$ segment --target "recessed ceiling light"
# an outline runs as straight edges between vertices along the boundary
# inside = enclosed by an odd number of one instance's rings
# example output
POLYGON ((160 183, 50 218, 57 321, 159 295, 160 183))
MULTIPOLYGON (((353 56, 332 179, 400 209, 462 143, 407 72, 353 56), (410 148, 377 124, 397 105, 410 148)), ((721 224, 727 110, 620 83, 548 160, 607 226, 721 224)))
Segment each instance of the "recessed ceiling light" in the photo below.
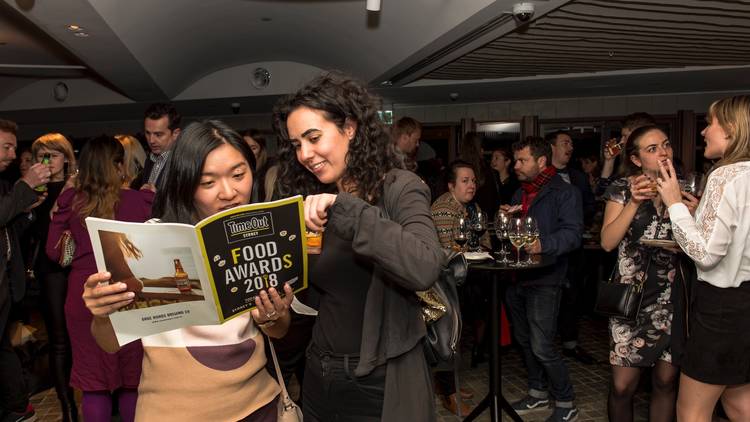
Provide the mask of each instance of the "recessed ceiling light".
POLYGON ((260 21, 261 20, 263 22, 271 22, 272 20, 272 18, 268 17, 261 17, 260 21))
POLYGON ((71 24, 67 26, 67 29, 73 32, 80 31, 84 29, 81 26, 73 24, 71 24))
POLYGON ((88 33, 79 31, 74 33, 74 36, 84 38, 89 37, 89 35, 88 33))

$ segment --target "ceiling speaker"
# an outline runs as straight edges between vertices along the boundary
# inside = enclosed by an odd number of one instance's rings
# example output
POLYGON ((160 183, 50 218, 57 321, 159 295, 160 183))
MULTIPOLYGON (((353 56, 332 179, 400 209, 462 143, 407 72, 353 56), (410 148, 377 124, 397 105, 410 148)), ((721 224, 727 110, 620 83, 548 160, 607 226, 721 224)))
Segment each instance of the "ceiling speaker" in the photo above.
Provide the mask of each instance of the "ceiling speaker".
POLYGON ((259 89, 263 89, 267 87, 270 83, 271 76, 270 72, 266 69, 261 67, 257 67, 254 71, 251 77, 250 83, 254 88, 259 89))

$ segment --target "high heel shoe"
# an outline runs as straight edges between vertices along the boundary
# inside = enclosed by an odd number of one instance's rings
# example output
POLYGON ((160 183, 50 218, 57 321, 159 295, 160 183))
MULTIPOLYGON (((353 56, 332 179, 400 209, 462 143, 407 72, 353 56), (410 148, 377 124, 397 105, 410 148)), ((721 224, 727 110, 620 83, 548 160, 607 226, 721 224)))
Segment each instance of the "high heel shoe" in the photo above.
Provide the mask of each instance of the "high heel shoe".
POLYGON ((72 390, 70 390, 68 396, 65 398, 60 398, 60 404, 62 416, 62 422, 78 422, 78 411, 75 400, 72 390))

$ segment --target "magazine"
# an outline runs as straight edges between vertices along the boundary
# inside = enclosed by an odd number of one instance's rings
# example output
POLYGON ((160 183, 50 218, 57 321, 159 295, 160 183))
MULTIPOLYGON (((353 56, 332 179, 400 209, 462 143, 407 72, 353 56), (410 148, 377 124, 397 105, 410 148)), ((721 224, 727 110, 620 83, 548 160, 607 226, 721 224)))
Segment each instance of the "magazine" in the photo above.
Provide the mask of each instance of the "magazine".
POLYGON ((272 202, 245 205, 220 212, 194 225, 167 223, 132 223, 88 217, 86 224, 92 244, 98 271, 108 271, 112 274, 111 282, 124 282, 135 295, 135 301, 109 316, 120 344, 125 344, 146 336, 192 325, 207 325, 220 324, 255 307, 255 298, 263 290, 274 287, 283 295, 283 284, 288 283, 295 293, 307 287, 307 252, 304 245, 305 233, 302 197, 297 196, 272 202))

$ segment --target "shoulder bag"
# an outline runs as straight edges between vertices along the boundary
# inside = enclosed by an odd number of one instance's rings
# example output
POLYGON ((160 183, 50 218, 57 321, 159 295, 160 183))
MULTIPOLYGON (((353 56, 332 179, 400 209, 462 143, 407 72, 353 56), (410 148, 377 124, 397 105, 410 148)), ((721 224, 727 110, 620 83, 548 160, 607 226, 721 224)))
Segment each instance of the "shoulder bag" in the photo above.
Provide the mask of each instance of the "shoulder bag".
MULTIPOLYGON (((457 287, 464 282, 468 271, 468 265, 464 256, 459 253, 452 253, 448 258, 440 273, 438 278, 431 288, 425 291, 416 292, 421 308, 422 317, 426 325, 426 335, 424 341, 424 352, 428 363, 435 364, 440 361, 451 361, 458 350, 458 343, 461 335, 462 325, 457 287)), ((392 221, 386 205, 384 204, 383 209, 386 218, 392 221)))
POLYGON ((61 267, 66 267, 70 266, 74 257, 76 245, 70 230, 64 230, 55 246, 56 249, 59 249, 60 255, 58 262, 61 267))
POLYGON ((638 280, 633 283, 624 283, 614 282, 615 270, 619 264, 619 258, 616 263, 608 280, 599 283, 597 293, 594 309, 596 313, 613 318, 628 321, 635 321, 641 306, 643 295, 643 289, 647 276, 650 263, 650 258, 649 256, 644 274, 643 280, 638 280))

